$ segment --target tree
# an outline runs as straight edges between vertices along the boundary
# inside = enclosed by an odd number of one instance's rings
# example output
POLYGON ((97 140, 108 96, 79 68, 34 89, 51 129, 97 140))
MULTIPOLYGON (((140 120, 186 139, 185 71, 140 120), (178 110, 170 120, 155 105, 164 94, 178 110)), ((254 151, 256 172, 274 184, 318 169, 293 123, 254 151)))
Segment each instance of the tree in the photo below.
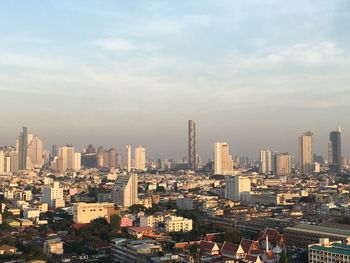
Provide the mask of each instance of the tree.
POLYGON ((225 241, 228 242, 232 243, 239 244, 242 238, 242 236, 240 232, 238 231, 232 230, 234 231, 225 231, 224 238, 225 241))
POLYGON ((196 263, 200 262, 200 257, 201 249, 199 244, 195 243, 193 244, 189 247, 190 255, 193 257, 194 263, 196 263))
POLYGON ((147 209, 143 206, 139 204, 135 204, 129 207, 129 211, 133 214, 136 214, 142 211, 143 212, 147 209))
POLYGON ((292 261, 292 260, 291 256, 284 251, 281 253, 281 256, 279 262, 280 263, 291 263, 292 261))
POLYGON ((120 223, 121 219, 120 216, 116 215, 112 215, 110 219, 110 225, 112 232, 116 233, 119 232, 120 228, 120 223))

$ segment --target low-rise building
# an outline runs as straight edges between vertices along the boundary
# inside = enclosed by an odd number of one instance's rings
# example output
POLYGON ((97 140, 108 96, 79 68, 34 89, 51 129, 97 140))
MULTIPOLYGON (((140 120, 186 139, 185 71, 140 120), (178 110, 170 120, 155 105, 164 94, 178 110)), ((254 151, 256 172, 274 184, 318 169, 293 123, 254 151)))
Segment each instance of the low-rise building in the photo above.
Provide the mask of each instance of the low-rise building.
POLYGON ((183 218, 183 217, 170 216, 165 219, 165 227, 167 232, 187 232, 192 230, 192 219, 183 218))
POLYGON ((44 243, 44 252, 46 255, 50 255, 54 254, 59 255, 63 254, 63 243, 60 238, 56 238, 54 239, 46 240, 44 243))
POLYGON ((343 243, 340 241, 330 242, 328 238, 320 238, 319 243, 313 244, 308 245, 308 263, 312 263, 335 262, 340 263, 350 262, 350 245, 343 243))
POLYGON ((76 223, 80 224, 89 223, 93 220, 99 218, 105 218, 107 221, 110 215, 109 211, 110 209, 114 209, 115 205, 112 203, 76 203, 74 204, 73 205, 73 221, 76 223))

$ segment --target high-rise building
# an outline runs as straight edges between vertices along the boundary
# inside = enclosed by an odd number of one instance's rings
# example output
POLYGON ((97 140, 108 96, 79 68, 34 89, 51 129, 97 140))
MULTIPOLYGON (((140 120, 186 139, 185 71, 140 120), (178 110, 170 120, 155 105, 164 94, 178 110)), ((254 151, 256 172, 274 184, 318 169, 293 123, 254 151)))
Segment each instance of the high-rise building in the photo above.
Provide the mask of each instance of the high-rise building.
POLYGON ((341 160, 341 132, 340 125, 337 130, 338 131, 334 131, 330 132, 329 138, 328 149, 328 160, 329 168, 332 173, 339 173, 342 171, 341 160))
POLYGON ((131 153, 132 148, 131 150, 131 145, 127 145, 126 147, 127 151, 127 164, 126 169, 127 167, 127 172, 130 172, 131 170, 131 164, 132 160, 131 153))
POLYGON ((28 140, 28 136, 27 127, 23 127, 18 140, 18 169, 21 170, 25 170, 27 166, 26 165, 27 158, 28 140))
POLYGON ((43 150, 43 143, 41 139, 37 136, 34 136, 32 140, 30 142, 27 151, 27 155, 26 168, 29 169, 36 167, 34 168, 39 168, 43 166, 44 165, 43 150))
POLYGON ((273 172, 272 165, 272 152, 269 150, 261 150, 260 153, 260 173, 263 174, 268 174, 273 172))
POLYGON ((102 146, 99 146, 97 150, 96 158, 97 160, 97 166, 98 168, 102 168, 104 165, 104 150, 102 146))
POLYGON ((221 175, 232 175, 233 173, 233 163, 232 156, 229 151, 229 147, 227 143, 225 142, 222 143, 218 142, 214 144, 214 174, 221 175))
POLYGON ((230 199, 236 201, 250 202, 251 186, 250 178, 236 175, 234 176, 226 176, 225 180, 226 184, 225 189, 225 198, 230 199))
POLYGON ((5 154, 1 149, 0 151, 0 175, 4 174, 5 172, 5 154))
POLYGON ((197 167, 196 152, 196 126, 194 120, 189 120, 188 123, 188 160, 189 168, 193 170, 195 170, 197 167))
POLYGON ((112 192, 112 200, 113 200, 115 204, 124 208, 127 208, 135 204, 138 204, 138 181, 137 174, 133 173, 129 173, 129 174, 118 175, 116 182, 116 184, 112 192))
POLYGON ((112 147, 109 151, 109 167, 111 168, 115 168, 117 165, 117 154, 115 149, 113 148, 112 147))
POLYGON ((62 173, 68 170, 72 170, 77 171, 81 169, 81 153, 77 152, 75 152, 74 147, 70 146, 66 146, 64 147, 60 147, 59 150, 59 156, 55 158, 53 162, 54 164, 54 168, 62 173))
POLYGON ((139 146, 135 148, 135 169, 138 170, 145 171, 146 169, 146 152, 144 147, 140 146, 139 146))
POLYGON ((60 207, 64 207, 65 204, 63 194, 63 187, 62 189, 59 185, 59 182, 55 182, 51 185, 45 186, 43 190, 43 197, 42 199, 43 203, 47 203, 50 207, 58 208, 60 207))
POLYGON ((57 156, 58 156, 58 149, 56 144, 53 144, 52 147, 52 151, 51 155, 52 159, 57 156))
POLYGON ((313 137, 312 139, 313 134, 310 132, 304 132, 299 138, 299 153, 300 161, 299 159, 300 165, 300 169, 301 173, 306 174, 311 174, 313 170, 313 137))
POLYGON ((286 176, 291 174, 292 158, 288 153, 276 153, 275 156, 275 164, 274 171, 275 175, 280 176, 286 176))

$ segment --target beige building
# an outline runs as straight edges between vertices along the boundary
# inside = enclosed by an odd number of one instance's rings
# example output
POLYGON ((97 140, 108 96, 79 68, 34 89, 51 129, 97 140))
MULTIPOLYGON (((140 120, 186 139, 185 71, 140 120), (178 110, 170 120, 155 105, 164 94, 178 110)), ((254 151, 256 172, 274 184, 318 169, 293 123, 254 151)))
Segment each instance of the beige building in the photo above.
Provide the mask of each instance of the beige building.
POLYGON ((229 147, 227 143, 226 142, 222 143, 218 142, 214 144, 214 174, 221 175, 232 175, 233 173, 233 161, 232 156, 229 151, 229 147))
POLYGON ((226 176, 225 183, 226 181, 225 192, 225 198, 240 202, 241 201, 245 202, 249 202, 250 201, 251 189, 251 183, 249 178, 247 177, 241 176, 235 175, 237 176, 226 176))
POLYGON ((140 219, 140 227, 151 227, 156 228, 158 223, 163 222, 164 220, 164 216, 162 215, 150 215, 148 216, 141 216, 140 219))
POLYGON ((94 220, 98 218, 104 218, 108 220, 110 214, 109 213, 110 210, 113 210, 115 205, 112 203, 84 203, 80 202, 82 203, 77 203, 73 204, 73 221, 76 223, 80 224, 89 223, 93 220, 94 220))
POLYGON ((114 203, 121 207, 126 208, 130 207, 131 205, 138 204, 138 181, 137 174, 133 173, 129 174, 125 174, 117 176, 116 184, 112 192, 112 199, 114 203))
POLYGON ((138 170, 145 171, 146 169, 146 151, 144 147, 140 146, 139 146, 135 148, 135 169, 138 170))
POLYGON ((63 194, 63 188, 60 188, 59 183, 60 182, 54 182, 53 184, 49 186, 45 186, 43 190, 43 197, 42 199, 43 203, 47 203, 49 206, 50 207, 57 208, 64 207, 65 205, 63 194))
POLYGON ((64 253, 63 248, 63 243, 60 238, 56 238, 54 239, 46 240, 44 243, 44 253, 49 256, 53 254, 60 255, 64 253))
POLYGON ((29 143, 27 151, 27 159, 26 163, 27 169, 38 168, 42 167, 44 163, 43 152, 43 143, 41 139, 37 136, 34 136, 29 143))
POLYGON ((63 173, 64 172, 68 170, 70 170, 77 171, 81 169, 81 153, 77 152, 75 152, 74 147, 66 146, 64 147, 60 147, 59 150, 59 155, 54 161, 53 168, 63 173))
POLYGON ((126 147, 127 151, 127 164, 126 168, 127 172, 130 172, 132 167, 132 157, 131 152, 132 148, 131 150, 131 145, 127 145, 126 147))
POLYGON ((306 174, 311 174, 313 170, 313 142, 313 137, 312 139, 313 134, 310 132, 304 132, 299 138, 299 155, 300 161, 299 159, 300 165, 300 169, 301 173, 306 174))
POLYGON ((189 219, 181 217, 171 216, 172 217, 167 217, 165 220, 165 227, 167 232, 187 232, 192 230, 192 219, 189 219))
POLYGON ((290 175, 291 173, 292 160, 291 155, 290 155, 287 153, 276 153, 275 156, 275 167, 274 171, 277 176, 281 176, 290 175))

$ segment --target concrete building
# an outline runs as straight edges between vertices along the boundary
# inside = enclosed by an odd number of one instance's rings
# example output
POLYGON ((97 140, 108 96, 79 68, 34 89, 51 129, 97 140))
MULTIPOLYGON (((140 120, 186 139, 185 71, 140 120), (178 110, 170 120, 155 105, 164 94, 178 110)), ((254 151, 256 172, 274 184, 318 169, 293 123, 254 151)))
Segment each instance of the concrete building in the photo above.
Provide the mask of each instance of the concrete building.
POLYGON ((225 198, 240 202, 241 201, 245 202, 249 202, 250 201, 251 189, 251 183, 249 178, 247 177, 240 176, 236 175, 237 176, 227 176, 225 180, 226 184, 225 189, 225 198))
POLYGON ((229 147, 227 143, 225 142, 222 143, 218 142, 214 144, 214 174, 221 175, 232 175, 233 173, 233 161, 232 156, 229 151, 229 147))
POLYGON ((43 152, 43 143, 41 139, 37 136, 34 136, 32 140, 30 141, 28 146, 27 153, 26 167, 27 169, 38 168, 42 167, 44 163, 43 152))
POLYGON ((183 218, 183 217, 170 216, 165 219, 165 228, 167 232, 188 232, 192 230, 192 219, 183 218))
POLYGON ((111 210, 114 210, 115 205, 113 204, 115 203, 85 203, 82 202, 78 203, 74 203, 73 206, 73 221, 76 223, 80 224, 89 223, 93 220, 97 219, 98 218, 104 218, 108 220, 111 210))
POLYGON ((344 243, 340 241, 330 242, 328 238, 320 238, 318 243, 308 245, 308 263, 319 263, 330 262, 345 263, 350 262, 350 246, 348 243, 344 243))
POLYGON ((260 153, 260 173, 263 174, 268 174, 273 172, 272 165, 272 152, 269 150, 261 150, 260 153))
POLYGON ((112 192, 112 199, 114 203, 121 207, 126 208, 130 207, 131 205, 138 204, 138 183, 137 174, 133 173, 131 174, 124 175, 120 175, 117 177, 116 184, 112 192))
POLYGON ((4 152, 0 150, 0 175, 4 174, 5 172, 5 154, 4 152))
POLYGON ((30 141, 29 140, 28 136, 27 127, 23 127, 19 137, 18 140, 18 147, 15 148, 18 150, 18 169, 21 170, 25 170, 27 166, 26 164, 27 160, 27 155, 28 145, 30 141))
POLYGON ((337 130, 338 131, 332 131, 329 136, 328 151, 328 160, 329 168, 332 173, 340 173, 342 169, 341 162, 341 132, 340 125, 337 130))
POLYGON ((145 171, 146 169, 146 151, 144 147, 140 146, 139 146, 135 148, 135 169, 141 171, 145 171))
POLYGON ((291 156, 287 153, 276 153, 275 156, 275 162, 274 173, 278 176, 284 176, 289 175, 291 174, 292 160, 291 156))
POLYGON ((190 169, 194 170, 197 168, 196 151, 196 126, 194 120, 189 120, 188 123, 188 164, 190 169))
POLYGON ((140 227, 148 227, 157 228, 158 223, 163 222, 164 220, 164 216, 162 215, 151 215, 147 216, 142 216, 138 219, 140 219, 140 227))
POLYGON ((193 199, 189 198, 179 198, 176 200, 176 204, 179 209, 189 210, 193 210, 194 208, 194 203, 193 199))
POLYGON ((58 255, 62 255, 64 251, 63 248, 63 243, 60 238, 56 238, 54 239, 46 240, 44 243, 44 253, 49 256, 50 256, 53 254, 58 255))
POLYGON ((43 190, 43 196, 42 200, 43 202, 48 204, 49 206, 50 207, 55 208, 64 207, 65 205, 63 193, 63 188, 60 188, 59 183, 60 182, 54 182, 53 184, 49 186, 45 186, 43 190))
POLYGON ((313 170, 313 134, 310 132, 304 132, 299 138, 299 156, 300 172, 303 174, 311 174, 313 170))

